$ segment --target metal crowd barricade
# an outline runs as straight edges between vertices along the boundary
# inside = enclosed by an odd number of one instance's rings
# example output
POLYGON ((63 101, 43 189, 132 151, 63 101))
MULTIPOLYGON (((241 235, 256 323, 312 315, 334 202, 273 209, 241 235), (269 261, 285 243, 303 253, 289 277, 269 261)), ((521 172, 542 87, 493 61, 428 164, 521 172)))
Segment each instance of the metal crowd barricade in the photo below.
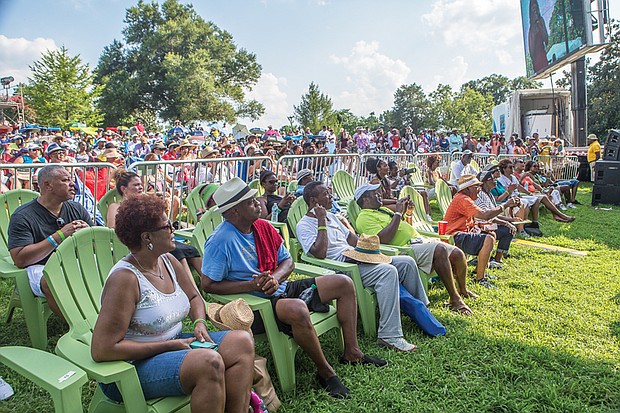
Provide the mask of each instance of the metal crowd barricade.
POLYGON ((303 169, 310 169, 314 171, 314 178, 327 184, 331 184, 331 179, 337 170, 344 170, 355 177, 360 168, 360 154, 326 154, 304 155, 288 155, 281 157, 277 160, 275 172, 282 185, 287 184, 296 179, 296 173, 303 169))
POLYGON ((70 172, 74 180, 77 192, 74 200, 82 205, 90 213, 93 220, 101 224, 102 222, 97 216, 97 202, 110 188, 110 182, 116 168, 113 164, 105 162, 98 162, 94 163, 67 163, 53 164, 43 163, 21 164, 2 164, 1 168, 3 177, 3 183, 10 189, 28 189, 39 192, 37 180, 37 170, 48 165, 62 166, 70 172))
POLYGON ((358 170, 358 175, 353 174, 357 186, 368 180, 370 173, 366 167, 366 163, 369 158, 374 158, 379 159, 387 163, 390 161, 396 161, 398 169, 408 168, 410 164, 416 165, 415 160, 415 156, 411 154, 362 154, 360 159, 361 163, 361 167, 358 170))
POLYGON ((531 160, 531 156, 528 154, 502 154, 498 155, 498 161, 500 161, 504 159, 509 159, 513 161, 517 159, 520 159, 524 161, 522 162, 528 162, 526 161, 531 160))
POLYGON ((261 170, 274 170, 273 159, 264 157, 242 157, 178 160, 141 161, 132 163, 129 168, 142 177, 146 192, 154 192, 164 197, 166 201, 170 203, 170 212, 172 216, 175 210, 181 211, 181 202, 195 186, 205 183, 223 183, 237 176, 248 183, 254 179, 258 179, 261 170))
POLYGON ((428 153, 419 153, 415 155, 413 162, 418 168, 421 172, 423 177, 425 177, 428 170, 427 161, 429 157, 434 156, 439 157, 439 169, 443 174, 443 170, 448 170, 451 161, 450 154, 446 152, 432 152, 428 153))
POLYGON ((545 155, 540 155, 536 158, 540 163, 544 164, 546 169, 556 181, 576 179, 578 172, 579 162, 577 156, 571 155, 567 156, 545 155))

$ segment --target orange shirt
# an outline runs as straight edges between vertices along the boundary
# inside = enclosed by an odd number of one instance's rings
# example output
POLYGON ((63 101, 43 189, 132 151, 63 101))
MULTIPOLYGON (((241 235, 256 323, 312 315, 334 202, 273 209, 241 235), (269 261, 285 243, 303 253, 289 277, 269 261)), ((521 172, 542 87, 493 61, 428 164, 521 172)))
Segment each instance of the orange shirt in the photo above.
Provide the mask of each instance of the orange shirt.
POLYGON ((450 204, 443 219, 448 222, 446 230, 446 233, 453 235, 459 232, 467 232, 475 226, 474 217, 476 214, 483 211, 480 207, 478 207, 470 197, 465 195, 462 193, 457 193, 450 204))

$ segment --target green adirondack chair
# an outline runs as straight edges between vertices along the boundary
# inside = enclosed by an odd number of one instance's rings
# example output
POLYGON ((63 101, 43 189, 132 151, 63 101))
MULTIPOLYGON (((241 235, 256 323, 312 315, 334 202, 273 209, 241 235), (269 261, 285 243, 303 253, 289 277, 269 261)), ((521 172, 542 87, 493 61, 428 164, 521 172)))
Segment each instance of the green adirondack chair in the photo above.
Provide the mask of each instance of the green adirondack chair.
POLYGON ((354 192, 356 188, 354 178, 347 172, 343 170, 337 170, 332 178, 332 185, 335 192, 338 197, 338 203, 341 205, 346 206, 350 200, 354 198, 354 192))
POLYGON ((355 199, 351 199, 348 204, 347 207, 347 216, 349 221, 353 227, 356 231, 357 233, 356 221, 360 211, 360 208, 355 199))
POLYGON ((257 191, 256 197, 257 196, 262 196, 264 193, 264 189, 260 183, 258 179, 255 179, 248 183, 248 186, 252 189, 256 189, 257 191))
POLYGON ((299 220, 304 216, 307 211, 307 205, 302 197, 298 197, 291 205, 287 216, 287 220, 290 228, 293 233, 293 236, 290 240, 290 252, 293 258, 294 262, 300 262, 300 259, 302 251, 301 245, 296 237, 296 225, 299 220))
MULTIPOLYGON (((339 273, 347 273, 352 279, 355 285, 358 308, 363 327, 364 334, 369 337, 375 337, 377 333, 376 313, 376 298, 373 292, 363 287, 357 264, 353 263, 348 263, 327 259, 318 259, 303 253, 301 245, 295 238, 290 245, 297 243, 301 256, 302 261, 321 267, 328 268, 339 273)), ((308 206, 302 198, 298 198, 292 205, 289 211, 288 217, 289 227, 296 232, 296 225, 307 212, 308 206)), ((382 248, 383 252, 389 255, 395 255, 396 251, 392 248, 382 248)), ((355 203, 354 198, 350 202, 355 203)))
POLYGON ((81 388, 88 380, 86 373, 80 368, 64 359, 48 352, 27 347, 13 346, 0 347, 0 362, 47 391, 51 395, 56 413, 74 413, 83 412, 81 400, 82 392, 81 388))
POLYGON ((442 180, 440 179, 436 181, 435 187, 436 191, 437 201, 443 217, 445 217, 445 214, 452 200, 452 194, 449 186, 442 180))
MULTIPOLYGON (((255 341, 268 341, 280 385, 284 392, 294 391, 296 382, 295 365, 295 355, 299 347, 297 343, 289 336, 279 331, 276 322, 271 301, 249 294, 234 294, 228 295, 208 294, 212 299, 224 303, 232 301, 238 298, 243 298, 254 311, 259 313, 265 326, 265 333, 254 335, 255 341)), ((331 306, 328 313, 311 313, 311 320, 318 336, 332 329, 338 329, 338 344, 342 350, 344 346, 335 308, 331 306)), ((192 245, 202 252, 207 238, 213 231, 217 225, 212 225, 219 219, 209 216, 219 214, 208 210, 196 226, 193 232, 192 245)), ((334 274, 333 271, 301 263, 296 263, 294 273, 296 274, 315 277, 334 274)))
POLYGON ((290 181, 287 187, 287 193, 291 193, 295 192, 298 188, 298 182, 295 178, 295 180, 290 181))
POLYGON ((93 329, 100 311, 100 295, 105 281, 112 266, 127 254, 128 250, 118 239, 111 228, 93 227, 78 232, 62 243, 44 267, 44 275, 57 302, 70 328, 69 332, 60 338, 56 347, 56 354, 72 362, 85 371, 90 379, 105 383, 116 383, 123 395, 124 403, 117 403, 107 399, 98 386, 93 396, 88 410, 92 413, 176 412, 182 409, 189 410, 189 396, 177 397, 169 397, 145 400, 134 366, 124 361, 100 362, 93 361, 90 350, 93 329))
POLYGON ((29 336, 33 347, 43 350, 47 349, 47 321, 51 313, 45 298, 35 296, 32 292, 26 270, 18 268, 14 265, 8 249, 8 228, 11 214, 20 206, 38 197, 39 193, 28 190, 21 189, 8 191, 0 196, 0 277, 14 280, 15 287, 9 303, 7 315, 5 321, 10 322, 16 308, 21 307, 23 311, 29 336))
POLYGON ((209 184, 201 184, 194 188, 188 195, 184 200, 189 216, 189 223, 194 224, 199 221, 197 214, 197 210, 202 209, 206 209, 206 202, 209 197, 216 191, 220 184, 212 183, 209 184))
POLYGON ((114 203, 122 202, 122 196, 115 188, 111 188, 98 202, 98 208, 102 216, 104 221, 107 225, 107 217, 109 206, 114 203))
POLYGON ((411 184, 415 187, 418 188, 423 188, 425 187, 424 178, 421 169, 414 163, 409 163, 407 168, 411 168, 416 170, 409 174, 411 184))

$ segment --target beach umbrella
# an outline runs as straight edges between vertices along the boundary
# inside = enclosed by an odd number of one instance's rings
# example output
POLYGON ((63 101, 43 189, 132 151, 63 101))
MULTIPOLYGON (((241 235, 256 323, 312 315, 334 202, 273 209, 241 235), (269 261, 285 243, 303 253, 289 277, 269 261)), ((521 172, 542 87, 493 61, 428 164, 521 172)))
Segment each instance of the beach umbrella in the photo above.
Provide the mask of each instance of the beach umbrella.
POLYGON ((236 141, 238 141, 245 138, 246 136, 250 135, 250 132, 246 126, 241 124, 236 124, 233 128, 233 136, 236 141))

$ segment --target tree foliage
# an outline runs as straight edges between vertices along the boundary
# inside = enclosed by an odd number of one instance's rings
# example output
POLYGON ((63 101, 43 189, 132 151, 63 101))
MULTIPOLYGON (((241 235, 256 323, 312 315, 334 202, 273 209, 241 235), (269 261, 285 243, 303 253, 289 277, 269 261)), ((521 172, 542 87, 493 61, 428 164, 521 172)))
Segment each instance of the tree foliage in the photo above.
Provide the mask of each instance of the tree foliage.
POLYGON ((334 123, 338 120, 335 116, 331 99, 327 95, 322 93, 316 83, 310 83, 308 93, 302 96, 299 106, 294 106, 294 113, 296 121, 304 128, 309 128, 314 133, 320 130, 323 125, 332 125, 333 128, 338 126, 334 123))
POLYGON ((588 86, 588 131, 596 134, 604 140, 604 138, 610 129, 620 127, 620 24, 614 22, 612 26, 612 32, 610 38, 610 45, 601 53, 599 62, 589 67, 588 86))
POLYGON ((91 125, 98 125, 102 118, 94 106, 101 89, 93 86, 93 77, 88 65, 82 63, 80 56, 70 56, 68 51, 64 46, 59 49, 45 52, 30 68, 33 76, 28 78, 28 84, 22 89, 28 105, 35 111, 37 122, 44 125, 67 127, 70 123, 78 121, 91 125))
POLYGON ((394 105, 392 115, 391 124, 401 129, 409 126, 416 130, 426 127, 428 123, 431 104, 429 100, 426 96, 421 86, 414 84, 401 86, 394 94, 394 105))
POLYGON ((231 122, 238 117, 258 118, 264 111, 263 105, 256 101, 246 99, 246 91, 252 88, 260 77, 261 67, 256 61, 255 55, 236 46, 230 33, 197 15, 192 6, 180 4, 177 0, 166 0, 161 6, 155 3, 148 4, 140 0, 136 6, 127 9, 123 32, 124 42, 116 40, 104 49, 97 68, 97 83, 104 86, 100 103, 106 114, 106 123, 122 123, 141 111, 151 112, 164 120, 180 120, 186 123, 198 120, 225 120, 231 122))
POLYGON ((470 81, 462 85, 461 90, 468 88, 476 90, 482 94, 490 94, 493 98, 493 100, 496 105, 507 101, 510 93, 516 90, 527 89, 538 89, 543 86, 541 82, 529 79, 525 76, 521 76, 513 79, 512 80, 503 75, 493 74, 480 79, 470 81))

